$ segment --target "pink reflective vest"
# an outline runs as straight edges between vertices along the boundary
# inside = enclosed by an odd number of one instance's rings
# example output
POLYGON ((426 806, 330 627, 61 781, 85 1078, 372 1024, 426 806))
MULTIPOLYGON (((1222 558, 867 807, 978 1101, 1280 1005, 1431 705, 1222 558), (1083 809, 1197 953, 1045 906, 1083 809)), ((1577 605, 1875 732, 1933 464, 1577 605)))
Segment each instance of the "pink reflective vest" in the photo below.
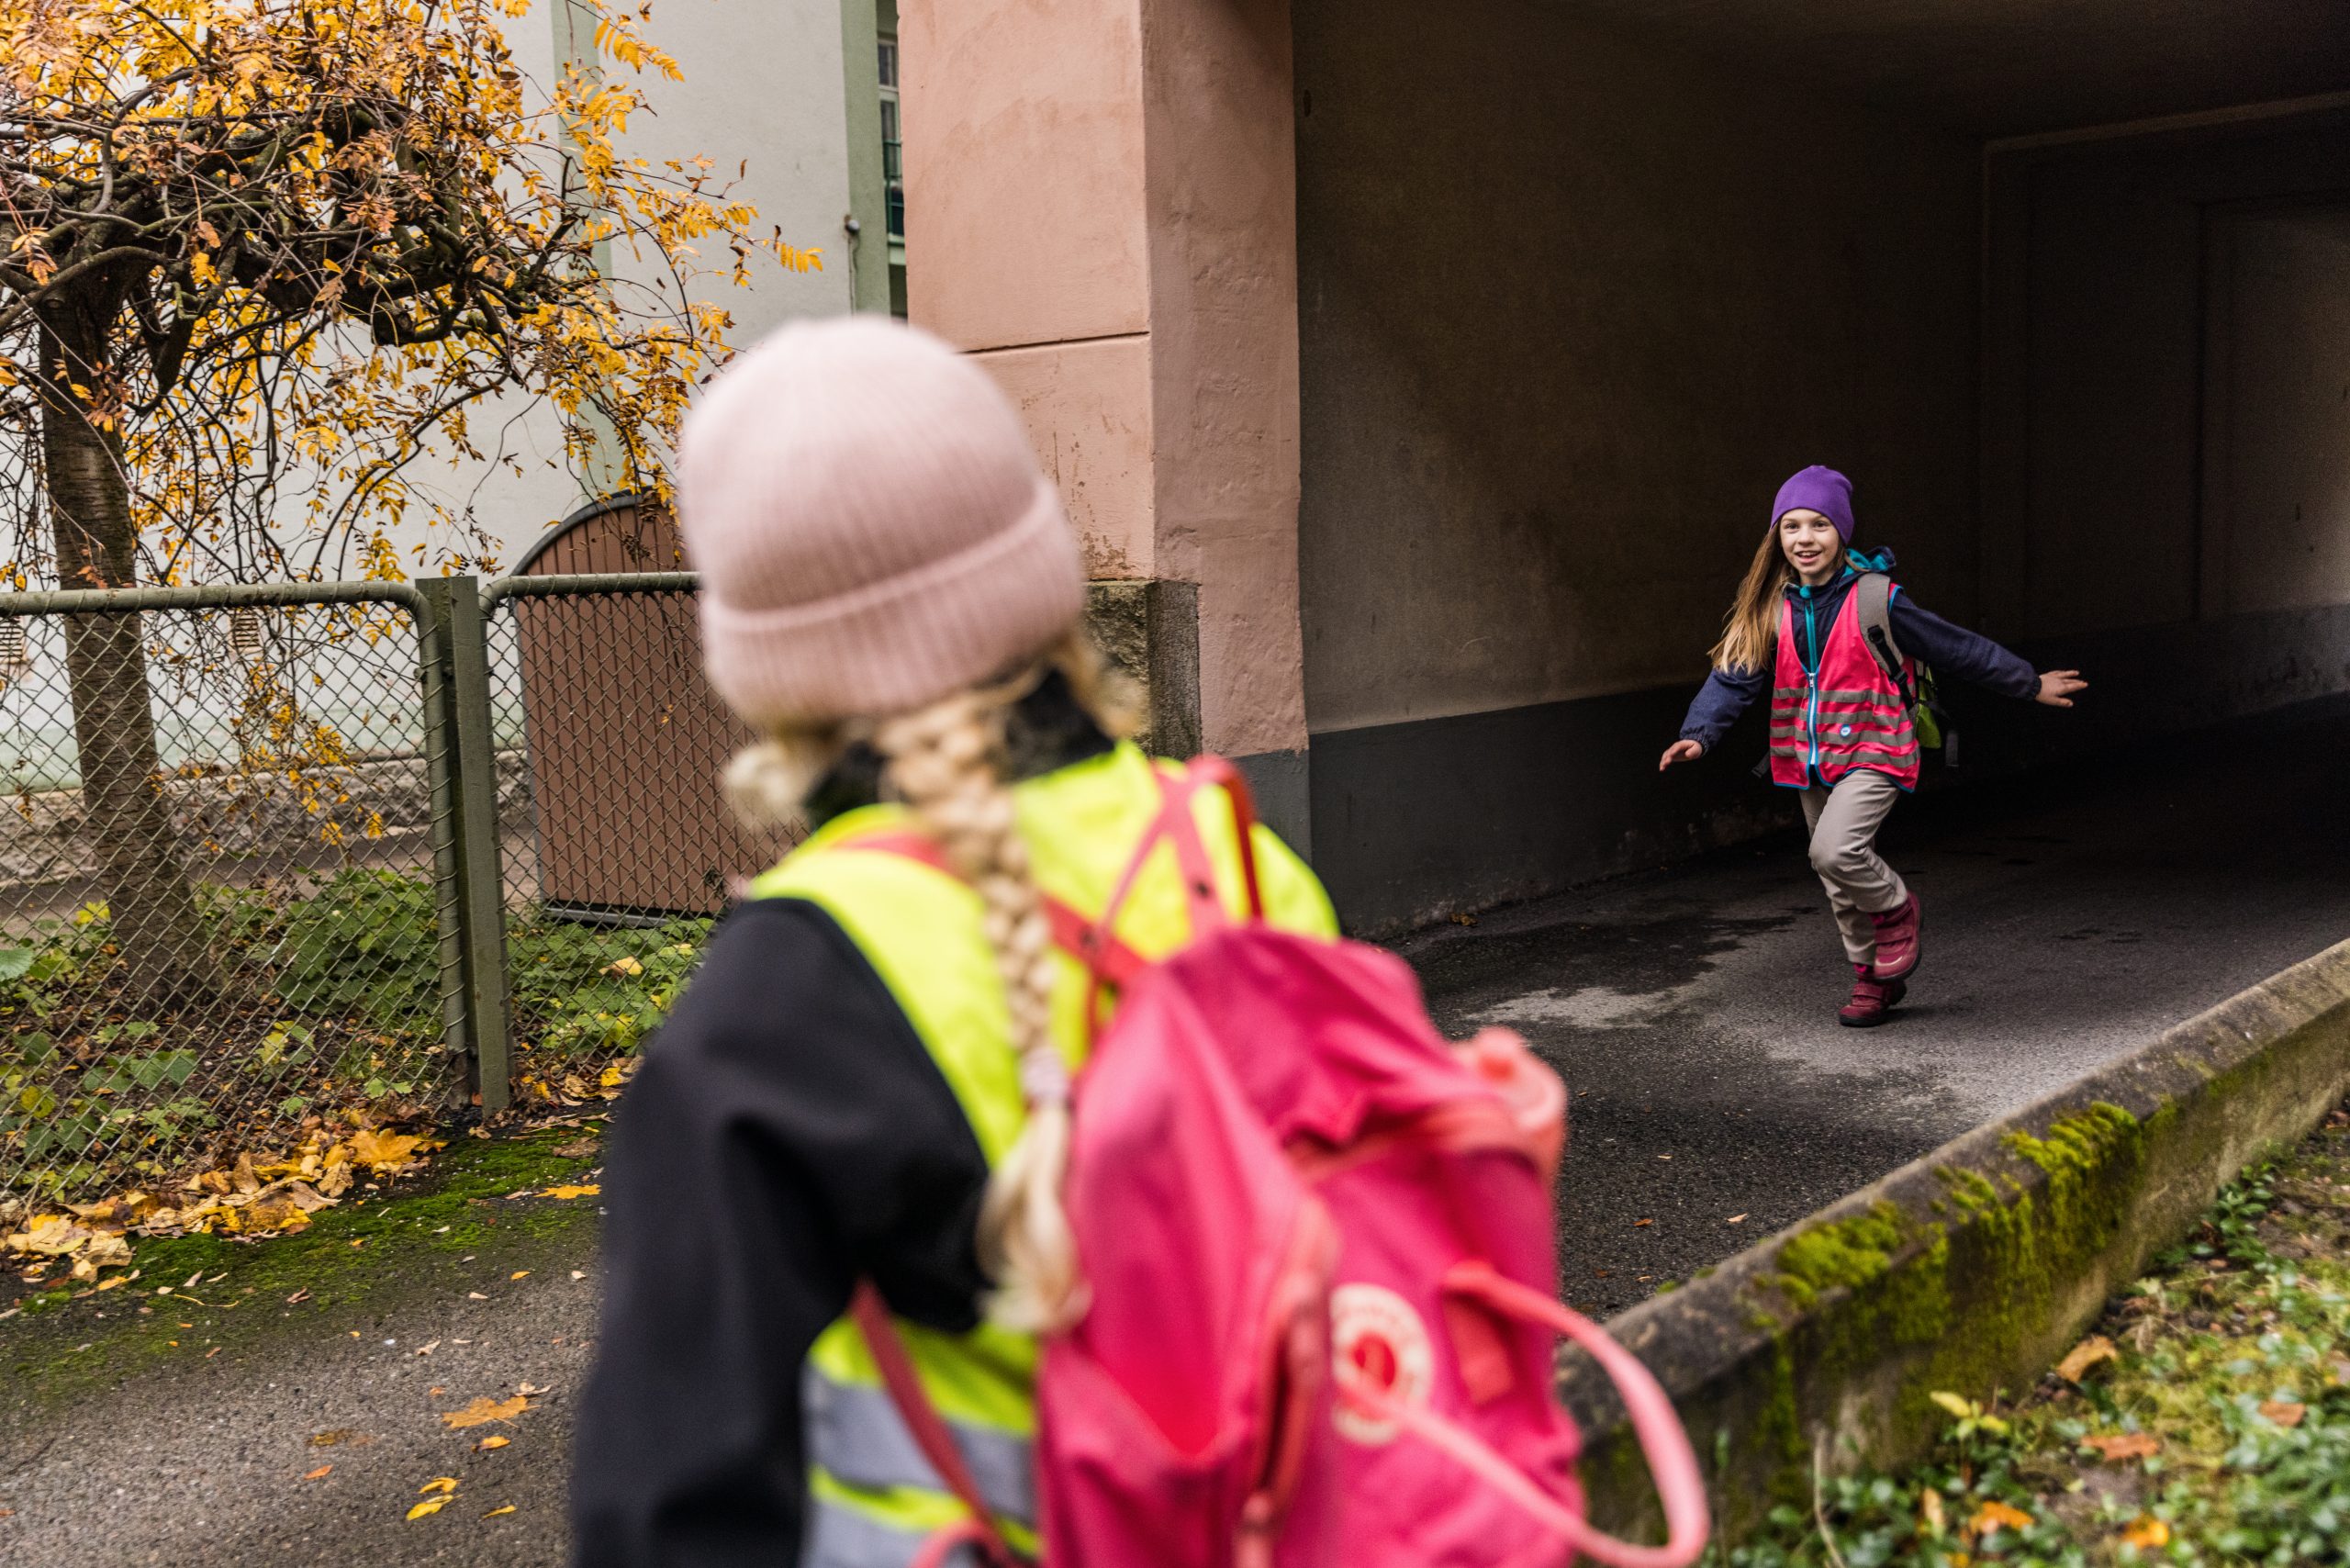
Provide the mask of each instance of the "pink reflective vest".
POLYGON ((1785 602, 1777 644, 1769 735, 1770 773, 1775 784, 1802 789, 1816 778, 1830 787, 1856 768, 1886 773, 1905 789, 1914 789, 1919 775, 1921 747, 1897 687, 1868 649, 1858 626, 1858 593, 1847 593, 1826 633, 1815 673, 1803 669, 1795 602, 1785 602))

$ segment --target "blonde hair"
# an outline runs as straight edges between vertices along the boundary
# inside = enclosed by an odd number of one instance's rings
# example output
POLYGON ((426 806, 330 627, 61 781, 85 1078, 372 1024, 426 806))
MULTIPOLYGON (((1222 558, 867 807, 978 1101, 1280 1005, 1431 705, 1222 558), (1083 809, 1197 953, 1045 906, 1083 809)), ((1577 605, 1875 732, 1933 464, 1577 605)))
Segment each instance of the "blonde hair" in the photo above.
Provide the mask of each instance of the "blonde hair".
POLYGON ((1005 722, 1010 709, 1049 671, 1059 671, 1081 706, 1113 736, 1129 728, 1129 705, 1084 632, 1075 629, 1062 642, 1011 679, 954 693, 920 709, 872 721, 807 726, 779 732, 739 755, 727 768, 726 786, 739 813, 758 826, 793 820, 809 787, 853 740, 868 740, 886 760, 885 783, 937 841, 950 866, 977 890, 983 908, 983 928, 1002 978, 1027 1119, 1024 1131, 991 1172, 979 1219, 979 1261, 997 1284, 988 1302, 989 1316, 1003 1327, 1046 1333, 1073 1324, 1085 1309, 1085 1286, 1061 1195, 1071 1136, 1069 1070, 1051 1033, 1052 1002, 1058 973, 1051 935, 1005 775, 1005 722))
MULTIPOLYGON (((1762 539, 1724 618, 1722 634, 1708 653, 1713 667, 1728 672, 1751 672, 1762 668, 1773 650, 1779 626, 1781 599, 1796 575, 1781 545, 1776 525, 1762 539)), ((1860 564, 1848 545, 1844 561, 1857 568, 1860 564)))

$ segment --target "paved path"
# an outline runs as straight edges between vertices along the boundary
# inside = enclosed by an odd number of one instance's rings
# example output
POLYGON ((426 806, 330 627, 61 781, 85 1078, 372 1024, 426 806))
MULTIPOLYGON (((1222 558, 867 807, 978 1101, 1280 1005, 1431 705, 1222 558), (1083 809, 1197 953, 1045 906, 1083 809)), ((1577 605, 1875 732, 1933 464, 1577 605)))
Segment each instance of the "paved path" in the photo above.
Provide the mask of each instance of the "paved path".
POLYGON ((1562 1070, 1575 1097, 1560 1227, 1568 1297, 1583 1308, 1617 1311, 1999 1114, 2054 1091, 2133 1045, 2350 935, 2350 708, 2336 703, 2242 726, 2202 750, 2203 761, 2079 768, 1904 803, 1887 834, 1888 854, 1926 903, 1926 959, 1897 1021, 1874 1030, 1841 1029, 1832 1016, 1851 983, 1820 890, 1795 840, 1726 853, 1691 866, 1517 907, 1405 941, 1440 1022, 1457 1035, 1489 1022, 1518 1027, 1562 1070))

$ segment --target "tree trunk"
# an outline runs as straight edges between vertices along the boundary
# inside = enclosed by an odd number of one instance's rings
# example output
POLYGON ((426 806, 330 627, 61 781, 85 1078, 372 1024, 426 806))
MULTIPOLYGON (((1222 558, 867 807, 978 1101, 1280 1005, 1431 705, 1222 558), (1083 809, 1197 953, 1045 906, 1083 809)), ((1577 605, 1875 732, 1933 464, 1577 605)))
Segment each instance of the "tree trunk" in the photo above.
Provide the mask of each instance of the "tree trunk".
MULTIPOLYGON (((66 656, 82 786, 84 835, 95 850, 129 1002, 158 1008, 201 1001, 218 989, 218 967, 170 816, 149 690, 140 616, 126 613, 66 616, 66 656)), ((54 377, 44 390, 43 454, 61 586, 68 588, 129 587, 136 581, 136 546, 120 435, 95 425, 62 383, 96 384, 100 354, 81 353, 52 332, 44 334, 44 366, 54 377)))

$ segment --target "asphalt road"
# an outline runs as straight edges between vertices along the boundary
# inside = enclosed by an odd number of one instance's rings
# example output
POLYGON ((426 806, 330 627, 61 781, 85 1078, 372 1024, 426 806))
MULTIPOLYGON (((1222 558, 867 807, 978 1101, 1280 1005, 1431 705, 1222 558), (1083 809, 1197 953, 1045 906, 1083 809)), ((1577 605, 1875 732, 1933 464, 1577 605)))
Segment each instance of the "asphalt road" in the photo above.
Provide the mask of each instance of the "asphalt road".
MULTIPOLYGON (((1560 1221, 1567 1294, 1585 1310, 1614 1311, 1738 1249, 1999 1112, 2043 1094, 2169 1025, 2350 934, 2350 835, 2340 821, 2350 761, 2350 708, 2252 725, 2187 762, 2047 776, 1905 805, 1887 846, 1927 902, 1927 959, 1899 1022, 1871 1032, 1841 1029, 1831 1015, 1850 982, 1818 891, 1793 839, 1495 913, 1404 942, 1441 1022, 1458 1035, 1490 1022, 1517 1026, 1562 1070, 1575 1097, 1560 1221)), ((471 1563, 555 1568, 567 1553, 563 1503, 572 1409, 593 1330, 598 1282, 591 1225, 554 1236, 506 1235, 463 1258, 414 1257, 332 1304, 251 1294, 195 1332, 221 1335, 217 1354, 189 1339, 171 1366, 99 1381, 71 1400, 21 1404, 0 1383, 0 1563, 9 1568, 296 1568, 471 1563), (457 1431, 441 1418, 477 1398, 508 1399, 526 1383, 540 1392, 508 1423, 457 1431), (459 1482, 444 1508, 411 1522, 406 1513, 437 1476, 459 1482)), ((136 1309, 121 1294, 80 1301, 39 1327, 0 1321, 0 1350, 44 1361, 110 1328, 95 1315, 136 1309)), ((235 1274, 203 1290, 231 1300, 235 1274)))
POLYGON ((1886 834, 1886 853, 1924 901, 1925 958, 1896 1021, 1868 1031, 1835 1023, 1852 976, 1797 838, 1728 852, 1683 868, 1516 907, 1404 941, 1439 1021, 1457 1036, 1487 1023, 1516 1026, 1562 1072, 1573 1097, 1561 1199, 1561 1266, 1569 1300, 1588 1311, 1618 1311, 1998 1114, 2034 1100, 2267 975, 2350 936, 2350 704, 2314 705, 2126 762, 2039 775, 1903 803, 1886 834))

